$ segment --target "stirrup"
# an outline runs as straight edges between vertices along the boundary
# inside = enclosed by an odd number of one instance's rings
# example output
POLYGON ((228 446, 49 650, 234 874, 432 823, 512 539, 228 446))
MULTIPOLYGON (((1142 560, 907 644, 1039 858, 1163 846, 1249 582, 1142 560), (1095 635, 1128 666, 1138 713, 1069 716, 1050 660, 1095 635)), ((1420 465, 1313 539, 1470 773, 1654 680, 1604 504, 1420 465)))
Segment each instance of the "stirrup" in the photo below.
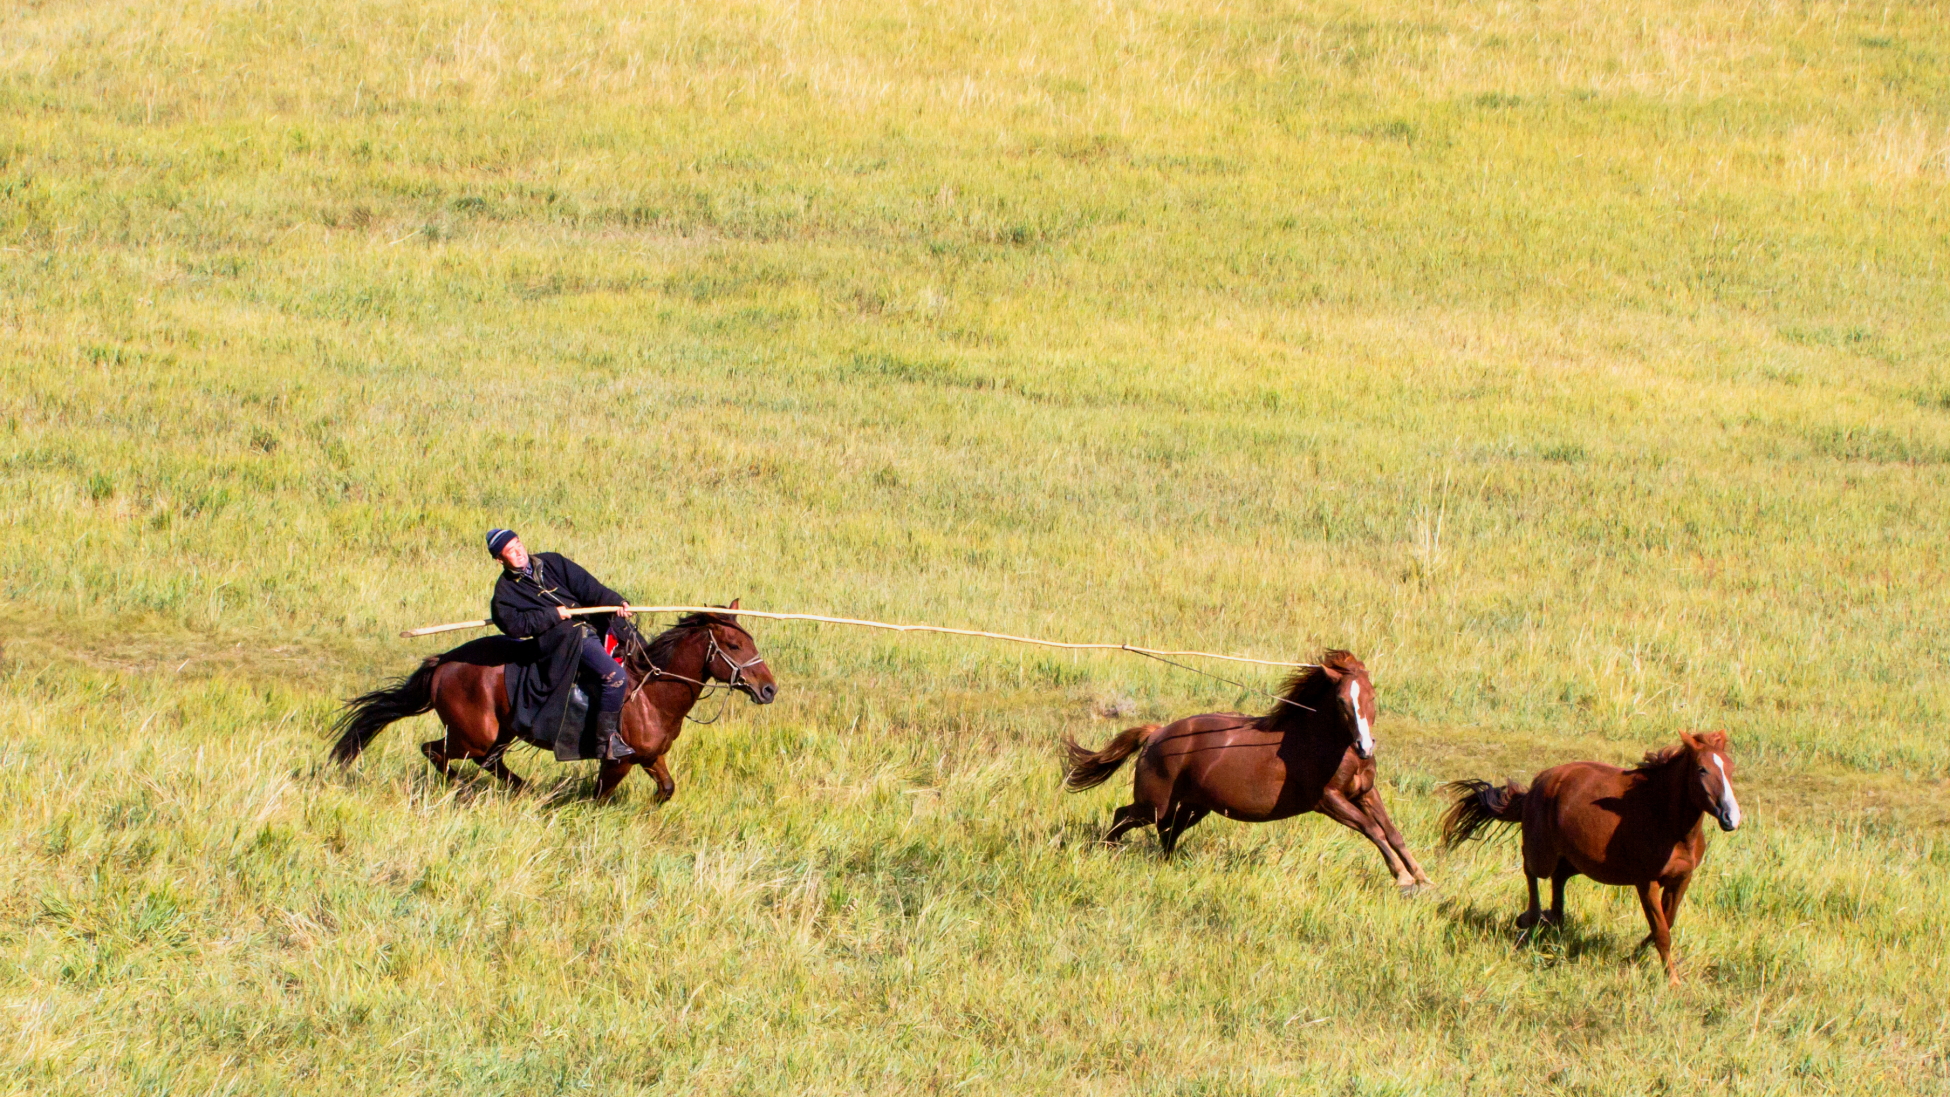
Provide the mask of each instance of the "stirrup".
POLYGON ((622 737, 620 731, 620 712, 603 712, 598 715, 599 746, 598 751, 600 760, 607 762, 625 761, 637 757, 638 753, 622 737))

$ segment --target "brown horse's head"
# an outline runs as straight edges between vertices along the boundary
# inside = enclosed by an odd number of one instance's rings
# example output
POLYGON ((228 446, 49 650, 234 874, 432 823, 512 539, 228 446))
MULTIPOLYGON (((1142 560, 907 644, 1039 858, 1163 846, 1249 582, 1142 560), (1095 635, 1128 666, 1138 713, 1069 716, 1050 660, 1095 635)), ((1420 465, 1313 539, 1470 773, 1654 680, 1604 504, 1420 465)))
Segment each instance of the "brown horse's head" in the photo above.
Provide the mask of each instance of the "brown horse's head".
POLYGON ((1357 756, 1363 760, 1372 758, 1375 750, 1372 726, 1377 714, 1375 691, 1364 664, 1350 652, 1334 649, 1323 653, 1318 664, 1296 674, 1286 682, 1281 700, 1272 711, 1257 721, 1259 728, 1270 730, 1296 727, 1315 712, 1329 714, 1345 728, 1357 756))
POLYGON ((750 634, 738 622, 734 612, 740 603, 736 599, 722 612, 685 614, 674 626, 635 649, 639 673, 657 673, 696 657, 700 682, 718 682, 746 695, 757 704, 769 704, 776 698, 776 681, 750 634))
POLYGON ((1690 762, 1694 770, 1688 784, 1689 794, 1695 807, 1715 818, 1723 831, 1734 831, 1742 822, 1742 813, 1735 794, 1731 778, 1733 766, 1728 750, 1728 736, 1723 730, 1700 735, 1682 731, 1681 736, 1686 758, 1676 759, 1681 762, 1690 762))
MULTIPOLYGON (((758 704, 771 704, 776 698, 776 683, 770 668, 758 651, 755 641, 738 622, 734 613, 707 615, 712 644, 703 669, 706 680, 720 681, 745 694, 758 704)), ((742 599, 735 598, 727 609, 736 611, 742 599)))
POLYGON ((1343 650, 1330 650, 1322 654, 1319 670, 1333 686, 1336 708, 1349 732, 1356 755, 1362 759, 1371 759, 1376 751, 1371 726, 1378 715, 1374 688, 1364 665, 1355 655, 1343 650))

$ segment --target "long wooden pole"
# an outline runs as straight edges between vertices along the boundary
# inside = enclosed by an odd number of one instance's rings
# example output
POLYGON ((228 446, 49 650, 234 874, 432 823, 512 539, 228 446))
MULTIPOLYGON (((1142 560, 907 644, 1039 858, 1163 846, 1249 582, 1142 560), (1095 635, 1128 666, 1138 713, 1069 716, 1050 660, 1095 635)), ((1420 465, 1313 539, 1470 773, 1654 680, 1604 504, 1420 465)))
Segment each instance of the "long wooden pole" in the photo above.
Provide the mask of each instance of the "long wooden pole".
MULTIPOLYGON (((799 620, 907 632, 924 632, 978 637, 1070 650, 1120 650, 1158 657, 1178 656, 1207 658, 1269 666, 1305 668, 1314 664, 1275 661, 1198 651, 1153 649, 1120 643, 1069 643, 984 631, 940 626, 899 624, 811 614, 773 612, 706 606, 633 606, 582 607, 568 610, 571 615, 610 613, 626 608, 635 613, 691 612, 723 613, 777 620, 799 620)), ((485 619, 404 630, 401 635, 408 638, 483 627, 492 623, 485 619)))

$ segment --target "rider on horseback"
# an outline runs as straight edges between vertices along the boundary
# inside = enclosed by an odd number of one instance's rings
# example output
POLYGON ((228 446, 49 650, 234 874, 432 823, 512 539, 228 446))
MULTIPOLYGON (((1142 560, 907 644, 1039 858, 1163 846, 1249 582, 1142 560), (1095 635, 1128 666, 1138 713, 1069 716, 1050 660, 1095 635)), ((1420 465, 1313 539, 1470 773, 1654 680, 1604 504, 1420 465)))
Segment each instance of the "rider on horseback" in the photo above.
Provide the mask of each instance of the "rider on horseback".
POLYGON ((510 637, 535 637, 544 651, 554 651, 560 643, 579 646, 580 665, 594 673, 601 683, 597 736, 603 761, 619 761, 634 753, 620 735, 620 718, 626 695, 627 682, 623 669, 606 650, 602 636, 568 611, 587 606, 620 606, 617 615, 628 619, 627 599, 602 584, 573 561, 557 553, 530 554, 513 530, 494 529, 486 534, 488 552, 502 563, 504 569, 492 595, 491 616, 494 624, 510 637))

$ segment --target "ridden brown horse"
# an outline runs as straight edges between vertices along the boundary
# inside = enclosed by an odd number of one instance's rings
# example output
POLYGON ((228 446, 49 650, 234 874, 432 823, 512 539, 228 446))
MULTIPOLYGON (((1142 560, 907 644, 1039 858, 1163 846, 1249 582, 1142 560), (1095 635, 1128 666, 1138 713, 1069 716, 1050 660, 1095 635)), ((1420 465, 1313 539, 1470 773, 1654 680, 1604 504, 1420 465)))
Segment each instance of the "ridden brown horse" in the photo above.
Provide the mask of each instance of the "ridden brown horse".
POLYGON ((1683 732, 1680 745, 1647 754, 1640 766, 1627 770, 1596 762, 1573 762, 1540 772, 1527 790, 1513 783, 1500 788, 1482 780, 1463 780, 1444 786, 1459 795, 1442 820, 1444 844, 1451 849, 1495 823, 1521 823, 1523 869, 1528 882, 1529 906, 1516 924, 1526 930, 1540 922, 1556 925, 1562 921, 1564 884, 1580 873, 1602 884, 1636 887, 1651 933, 1638 945, 1655 944, 1672 984, 1680 982, 1670 949, 1670 931, 1690 880, 1706 851, 1703 816, 1711 815, 1725 832, 1738 828, 1742 814, 1733 790, 1727 734, 1716 732, 1701 736, 1683 732), (1538 879, 1551 878, 1552 900, 1549 912, 1540 910, 1538 879))
MULTIPOLYGON (((743 693, 757 704, 770 704, 776 696, 776 683, 749 633, 736 622, 737 599, 723 614, 690 614, 646 645, 632 634, 616 651, 628 677, 629 690, 620 721, 621 736, 636 753, 625 760, 602 763, 595 797, 605 800, 635 765, 642 765, 658 780, 657 802, 667 801, 676 791, 664 757, 678 737, 685 717, 712 682, 743 693)), ((483 665, 465 658, 465 647, 428 658, 413 675, 350 701, 336 728, 341 733, 331 753, 335 761, 348 766, 380 731, 398 719, 435 710, 446 734, 421 744, 421 751, 443 777, 454 760, 468 759, 516 790, 525 784, 501 759, 518 737, 507 721, 511 712, 503 665, 483 665)), ((521 739, 548 750, 553 743, 521 735, 521 739)))
POLYGON ((1118 809, 1104 841, 1115 843, 1131 828, 1155 825, 1163 852, 1173 852, 1180 835, 1211 812, 1237 820, 1263 823, 1316 810, 1369 838, 1381 852, 1398 885, 1408 892, 1430 883, 1388 815, 1376 788, 1372 723, 1376 716, 1375 692, 1363 663, 1351 653, 1332 649, 1321 656, 1320 665, 1290 678, 1276 707, 1260 718, 1234 713, 1202 714, 1164 725, 1145 725, 1124 731, 1095 753, 1066 738, 1070 762, 1065 782, 1071 792, 1101 784, 1136 752, 1133 803, 1118 809))

